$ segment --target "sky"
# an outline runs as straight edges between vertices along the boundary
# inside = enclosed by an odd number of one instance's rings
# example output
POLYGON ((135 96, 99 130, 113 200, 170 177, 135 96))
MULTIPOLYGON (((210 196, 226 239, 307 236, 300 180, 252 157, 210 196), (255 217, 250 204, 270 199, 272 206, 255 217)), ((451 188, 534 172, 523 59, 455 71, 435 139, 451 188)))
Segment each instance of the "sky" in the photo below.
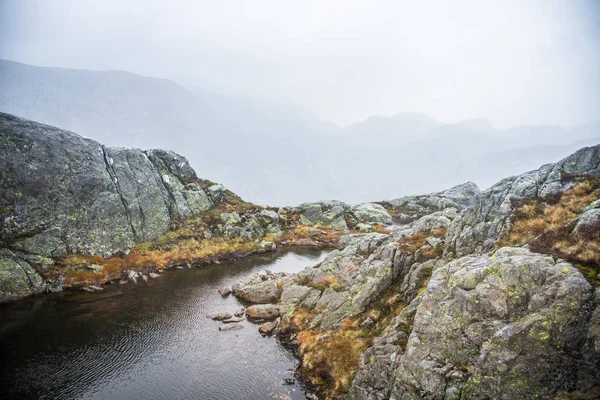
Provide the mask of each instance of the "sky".
POLYGON ((600 1, 569 0, 493 1, 466 0, 444 1, 243 1, 65 0, 0 0, 0 58, 36 65, 101 70, 114 69, 172 79, 190 88, 271 98, 286 98, 312 111, 322 119, 345 125, 375 115, 392 115, 398 112, 425 112, 447 123, 472 118, 487 118, 499 129, 521 124, 552 124, 571 126, 600 120, 600 1))

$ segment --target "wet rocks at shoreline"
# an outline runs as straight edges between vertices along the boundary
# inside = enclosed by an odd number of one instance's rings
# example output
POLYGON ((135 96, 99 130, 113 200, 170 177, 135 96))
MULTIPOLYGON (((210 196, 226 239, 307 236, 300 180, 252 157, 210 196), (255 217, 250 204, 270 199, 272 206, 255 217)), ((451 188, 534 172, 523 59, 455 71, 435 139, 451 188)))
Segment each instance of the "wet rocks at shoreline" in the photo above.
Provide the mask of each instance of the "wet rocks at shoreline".
POLYGON ((228 324, 220 326, 218 327, 219 331, 229 331, 240 330, 244 328, 245 327, 241 324, 237 323, 232 323, 234 324, 228 324))
POLYGON ((250 306, 246 310, 246 314, 249 319, 254 320, 263 320, 267 321, 274 320, 279 317, 280 313, 278 307, 272 304, 259 304, 250 306))
POLYGON ((230 295, 232 291, 229 287, 220 287, 218 290, 218 292, 221 296, 226 297, 230 295))
POLYGON ((216 321, 220 321, 227 320, 232 318, 232 316, 230 313, 226 312, 221 312, 223 313, 216 313, 207 315, 207 318, 209 318, 216 321))

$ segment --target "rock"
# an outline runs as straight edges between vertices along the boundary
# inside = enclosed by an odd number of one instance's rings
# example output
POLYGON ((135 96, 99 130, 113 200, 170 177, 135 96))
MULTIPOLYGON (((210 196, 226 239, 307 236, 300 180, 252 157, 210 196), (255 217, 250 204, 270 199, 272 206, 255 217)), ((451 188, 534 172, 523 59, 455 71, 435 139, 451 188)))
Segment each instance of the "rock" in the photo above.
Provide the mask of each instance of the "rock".
POLYGON ((120 280, 119 283, 121 285, 127 284, 128 282, 127 280, 123 279, 124 280, 120 280))
POLYGON ((229 295, 232 291, 230 288, 226 287, 221 287, 218 289, 218 293, 222 296, 225 297, 229 295))
POLYGON ((172 223, 212 208, 214 205, 200 185, 188 186, 198 179, 186 159, 172 152, 161 150, 142 151, 135 149, 111 148, 71 132, 0 113, 0 169, 3 173, 0 183, 0 192, 6 195, 7 207, 0 207, 0 220, 8 222, 1 226, 0 237, 31 254, 53 257, 66 255, 66 251, 92 255, 110 256, 132 247, 137 243, 154 240, 168 231, 172 223), (32 166, 45 173, 31 173, 32 166))
POLYGON ((369 349, 362 358, 360 369, 355 378, 353 388, 357 398, 400 398, 405 399, 444 398, 454 393, 462 398, 548 398, 566 383, 577 381, 577 366, 581 357, 578 349, 585 340, 581 333, 587 330, 588 306, 593 290, 579 271, 569 264, 522 248, 501 248, 492 255, 467 256, 436 267, 424 293, 404 309, 391 328, 389 336, 375 340, 376 345, 369 349), (561 379, 547 380, 550 375, 561 379), (407 333, 404 340, 398 339, 407 333), (377 360, 374 365, 368 360, 377 360))
POLYGON ((261 324, 258 329, 261 335, 271 335, 276 328, 278 324, 277 322, 273 321, 269 322, 266 322, 261 324))
POLYGON ((42 292, 46 286, 43 279, 34 268, 24 261, 20 259, 12 252, 5 249, 0 255, 0 300, 24 296, 29 294, 42 292))
POLYGON ((347 225, 345 220, 346 214, 346 210, 350 209, 347 204, 340 202, 333 201, 331 202, 309 203, 302 204, 293 211, 300 213, 300 223, 304 225, 328 227, 338 230, 347 230, 347 225))
POLYGON ((312 230, 310 231, 309 232, 309 238, 312 240, 317 241, 326 236, 327 234, 326 232, 318 230, 312 230))
POLYGON ((279 214, 271 210, 263 209, 257 214, 256 218, 259 223, 266 228, 267 232, 275 235, 279 235, 282 233, 281 228, 279 224, 280 219, 279 214))
POLYGON ((372 232, 373 228, 373 226, 365 223, 360 223, 356 225, 355 229, 361 232, 366 232, 364 233, 372 232))
POLYGON ((229 323, 237 323, 241 322, 245 320, 245 318, 239 318, 235 317, 237 318, 232 318, 221 321, 226 324, 229 323))
POLYGON ((260 248, 273 251, 276 249, 276 245, 274 242, 270 241, 261 241, 260 245, 259 243, 260 248))
POLYGON ((155 279, 159 277, 160 277, 160 275, 156 273, 151 272, 150 274, 149 272, 149 277, 153 279, 155 279))
POLYGON ((372 203, 364 203, 353 207, 352 210, 358 222, 363 223, 373 223, 383 225, 385 226, 394 224, 391 216, 384 207, 378 204, 372 203))
POLYGON ((103 270, 103 266, 96 264, 92 264, 85 267, 85 268, 90 270, 96 273, 98 273, 102 271, 103 270))
POLYGON ((491 239, 494 243, 506 229, 509 222, 509 218, 515 207, 515 200, 552 197, 577 184, 575 177, 600 177, 600 145, 596 146, 583 148, 555 164, 547 164, 536 170, 502 180, 480 194, 475 205, 464 210, 452 222, 448 228, 447 239, 447 245, 453 247, 458 255, 465 255, 484 249, 483 243, 491 239))
POLYGON ((225 312, 221 313, 218 313, 207 315, 207 318, 209 318, 213 320, 221 321, 231 319, 232 317, 233 316, 229 313, 225 312))
POLYGON ((418 217, 452 208, 460 210, 473 206, 476 204, 480 192, 477 186, 473 182, 468 182, 443 191, 427 195, 409 196, 388 201, 392 208, 403 210, 407 217, 418 217))
POLYGON ((273 320, 279 317, 279 310, 276 305, 270 304, 259 304, 250 306, 246 310, 246 314, 248 318, 252 319, 273 320))
POLYGON ((144 281, 148 281, 148 276, 144 274, 141 276, 144 281))
POLYGON ((236 297, 251 303, 261 304, 278 302, 280 292, 276 282, 268 280, 246 285, 235 285, 232 287, 233 293, 236 297))
POLYGON ((369 317, 366 318, 366 319, 361 322, 360 327, 369 329, 374 326, 374 321, 369 317))
POLYGON ((225 189, 223 186, 224 185, 216 184, 209 187, 208 188, 208 193, 214 204, 218 204, 222 202, 225 189))
POLYGON ((309 293, 312 289, 310 287, 299 285, 292 285, 288 286, 285 286, 282 293, 280 303, 284 305, 292 306, 301 303, 307 297, 309 293))
POLYGON ((596 232, 600 231, 600 210, 595 203, 599 203, 596 200, 592 205, 588 206, 582 215, 578 219, 575 227, 573 230, 574 233, 581 234, 596 232))
POLYGON ((89 286, 88 287, 88 288, 95 292, 99 292, 104 291, 104 288, 99 286, 91 285, 89 286))
POLYGON ((234 314, 235 317, 242 317, 244 314, 245 313, 244 309, 242 309, 235 311, 234 314))
POLYGON ((219 326, 219 331, 229 331, 240 330, 244 328, 245 327, 241 324, 237 323, 232 323, 234 324, 230 324, 219 326))

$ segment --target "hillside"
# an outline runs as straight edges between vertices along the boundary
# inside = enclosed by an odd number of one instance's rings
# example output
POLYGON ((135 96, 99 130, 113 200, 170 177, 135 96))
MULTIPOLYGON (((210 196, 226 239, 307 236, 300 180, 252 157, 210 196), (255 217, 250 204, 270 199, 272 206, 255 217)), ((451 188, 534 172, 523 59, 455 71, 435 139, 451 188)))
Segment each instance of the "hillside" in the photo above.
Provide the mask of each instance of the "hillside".
POLYGON ((258 203, 288 205, 325 198, 343 199, 352 203, 426 192, 472 180, 482 187, 487 187, 503 177, 564 157, 585 144, 573 144, 585 140, 589 145, 599 143, 600 128, 594 125, 571 128, 524 126, 503 130, 494 129, 486 120, 472 120, 448 125, 424 114, 400 113, 391 117, 373 117, 346 127, 339 127, 319 119, 308 111, 288 101, 256 99, 215 94, 199 90, 191 91, 170 80, 144 77, 120 71, 93 71, 40 67, 0 60, 0 111, 71 130, 111 146, 170 149, 184 155, 194 168, 231 188, 247 199, 258 203))

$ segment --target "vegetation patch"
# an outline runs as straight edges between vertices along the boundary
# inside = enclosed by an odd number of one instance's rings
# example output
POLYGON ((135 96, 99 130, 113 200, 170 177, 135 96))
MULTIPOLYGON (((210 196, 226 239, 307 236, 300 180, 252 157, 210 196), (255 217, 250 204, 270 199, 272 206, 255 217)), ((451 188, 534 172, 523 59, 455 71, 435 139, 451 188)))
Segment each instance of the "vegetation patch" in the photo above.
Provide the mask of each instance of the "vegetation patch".
POLYGON ((574 263, 593 284, 600 267, 600 225, 590 229, 573 232, 576 220, 590 203, 600 198, 600 180, 596 178, 586 178, 573 187, 557 197, 546 199, 533 199, 519 202, 512 216, 512 224, 510 228, 501 238, 498 243, 498 247, 529 245, 533 251, 551 255, 574 263))
POLYGON ((396 292, 398 288, 390 288, 364 312, 359 315, 344 320, 338 327, 326 330, 316 329, 310 329, 315 313, 301 307, 293 311, 290 316, 288 324, 292 331, 297 332, 296 338, 299 342, 298 352, 302 359, 302 375, 322 393, 324 397, 330 400, 341 399, 348 390, 354 376, 358 369, 361 356, 373 343, 374 338, 381 335, 384 330, 402 310, 404 306, 396 292), (373 324, 360 326, 369 317, 373 324))
POLYGON ((409 236, 405 236, 397 239, 397 243, 399 243, 400 250, 405 253, 414 253, 418 251, 417 256, 417 261, 422 262, 439 257, 443 254, 443 246, 431 246, 427 244, 426 239, 432 237, 439 239, 444 239, 446 232, 446 228, 435 228, 431 230, 419 232, 409 236))
MULTIPOLYGON (((260 250, 259 241, 250 240, 239 238, 227 238, 214 235, 210 229, 222 223, 221 218, 222 213, 236 211, 242 215, 259 211, 260 207, 253 204, 244 202, 235 195, 225 192, 225 201, 215 208, 181 223, 173 230, 152 242, 138 244, 126 255, 105 258, 97 256, 92 257, 75 254, 70 255, 57 261, 56 265, 43 272, 45 278, 56 279, 61 275, 65 277, 65 286, 70 287, 91 284, 104 283, 110 280, 118 279, 125 271, 132 270, 144 273, 182 265, 197 264, 205 264, 221 259, 233 258, 239 255, 260 250)), ((266 235, 263 240, 272 241, 276 239, 271 235, 266 235)))

